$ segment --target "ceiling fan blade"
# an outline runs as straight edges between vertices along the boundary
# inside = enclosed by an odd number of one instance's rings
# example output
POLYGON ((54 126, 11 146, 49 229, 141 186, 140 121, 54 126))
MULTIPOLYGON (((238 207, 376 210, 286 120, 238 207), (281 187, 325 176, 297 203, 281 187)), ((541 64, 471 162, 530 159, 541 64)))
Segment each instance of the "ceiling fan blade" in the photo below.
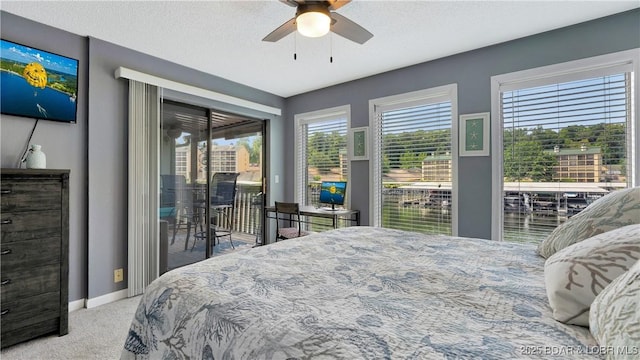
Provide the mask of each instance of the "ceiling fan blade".
POLYGON ((293 7, 297 7, 299 3, 295 0, 278 0, 281 2, 293 7))
POLYGON ((352 21, 345 17, 337 13, 332 12, 331 17, 336 21, 331 26, 331 31, 345 38, 360 44, 363 44, 373 37, 373 34, 372 34, 361 26, 352 21))
MULTIPOLYGON (((310 3, 326 3, 329 10, 336 10, 352 1, 350 0, 326 0, 324 1, 307 1, 310 3)), ((299 5, 303 5, 308 2, 305 0, 279 0, 279 1, 288 5, 292 7, 296 7, 299 5)))
POLYGON ((275 42, 281 39, 292 32, 296 31, 295 18, 292 18, 277 28, 265 37, 261 41, 275 42))
POLYGON ((351 0, 327 0, 327 3, 329 3, 329 10, 336 10, 347 4, 351 2, 351 0))

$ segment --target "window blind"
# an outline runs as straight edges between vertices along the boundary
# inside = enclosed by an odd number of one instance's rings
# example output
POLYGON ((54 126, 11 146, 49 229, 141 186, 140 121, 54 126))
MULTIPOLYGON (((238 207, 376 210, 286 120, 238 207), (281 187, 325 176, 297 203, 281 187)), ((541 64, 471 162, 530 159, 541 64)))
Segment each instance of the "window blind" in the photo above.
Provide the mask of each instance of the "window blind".
POLYGON ((630 73, 622 73, 593 76, 583 79, 522 88, 501 92, 501 115, 503 126, 503 187, 504 205, 503 238, 507 241, 538 243, 558 226, 596 199, 609 191, 629 186, 633 164, 629 159, 630 140, 631 102, 630 73))
POLYGON ((348 120, 343 116, 332 116, 300 122, 297 137, 297 167, 298 197, 300 204, 319 206, 319 194, 321 181, 328 181, 347 180, 348 175, 347 138, 348 120))
POLYGON ((377 208, 374 212, 374 224, 385 227, 437 234, 451 234, 452 157, 451 152, 452 108, 451 101, 439 97, 385 106, 376 106, 373 133, 376 138, 374 142, 374 165, 375 169, 374 190, 374 204, 377 208))

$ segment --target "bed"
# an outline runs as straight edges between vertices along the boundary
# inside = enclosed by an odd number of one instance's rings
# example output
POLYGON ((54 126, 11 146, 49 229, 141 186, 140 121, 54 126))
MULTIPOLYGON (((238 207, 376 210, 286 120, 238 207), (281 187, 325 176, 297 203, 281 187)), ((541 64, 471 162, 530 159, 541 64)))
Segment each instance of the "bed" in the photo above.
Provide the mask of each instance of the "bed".
POLYGON ((242 250, 168 272, 153 282, 142 297, 128 334, 121 359, 191 358, 204 359, 492 359, 537 358, 550 355, 565 359, 601 358, 600 353, 589 351, 598 345, 586 327, 567 325, 553 319, 545 291, 544 272, 545 259, 537 255, 535 246, 476 239, 417 233, 365 226, 333 230, 256 248, 242 250))

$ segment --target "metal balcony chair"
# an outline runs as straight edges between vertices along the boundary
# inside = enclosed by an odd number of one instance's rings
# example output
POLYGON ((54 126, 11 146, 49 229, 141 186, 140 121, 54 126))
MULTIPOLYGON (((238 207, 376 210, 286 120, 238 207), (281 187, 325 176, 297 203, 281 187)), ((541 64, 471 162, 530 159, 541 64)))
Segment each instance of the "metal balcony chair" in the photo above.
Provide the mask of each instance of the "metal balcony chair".
MULTIPOLYGON (((235 248, 232 241, 232 231, 234 222, 235 204, 235 200, 237 188, 237 179, 240 173, 218 172, 213 175, 210 187, 210 231, 212 243, 214 247, 221 237, 228 237, 232 248, 235 248)), ((199 234, 194 241, 191 251, 195 247, 197 239, 204 238, 203 234, 199 234)))
POLYGON ((259 246, 264 244, 262 239, 263 235, 264 209, 264 197, 262 192, 259 192, 252 197, 251 202, 251 211, 254 218, 255 244, 254 246, 259 246))
POLYGON ((161 218, 166 220, 173 225, 173 232, 171 244, 174 244, 177 233, 182 226, 186 226, 187 232, 185 242, 185 248, 186 250, 193 225, 194 234, 199 221, 194 210, 193 197, 193 191, 187 186, 185 176, 181 175, 169 175, 163 174, 161 177, 161 193, 160 202, 161 218))

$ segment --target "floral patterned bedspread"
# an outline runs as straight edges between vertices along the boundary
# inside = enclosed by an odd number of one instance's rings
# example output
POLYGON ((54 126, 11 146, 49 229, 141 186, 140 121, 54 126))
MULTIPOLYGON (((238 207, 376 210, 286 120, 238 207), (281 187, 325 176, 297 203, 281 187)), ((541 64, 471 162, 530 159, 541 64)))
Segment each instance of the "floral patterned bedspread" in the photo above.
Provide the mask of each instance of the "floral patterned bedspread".
POLYGON ((372 227, 349 227, 227 254, 168 272, 152 283, 143 296, 131 325, 121 359, 441 359, 600 358, 594 349, 596 345, 587 328, 565 325, 553 320, 544 288, 544 259, 535 254, 535 246, 447 236, 429 235, 372 227))

